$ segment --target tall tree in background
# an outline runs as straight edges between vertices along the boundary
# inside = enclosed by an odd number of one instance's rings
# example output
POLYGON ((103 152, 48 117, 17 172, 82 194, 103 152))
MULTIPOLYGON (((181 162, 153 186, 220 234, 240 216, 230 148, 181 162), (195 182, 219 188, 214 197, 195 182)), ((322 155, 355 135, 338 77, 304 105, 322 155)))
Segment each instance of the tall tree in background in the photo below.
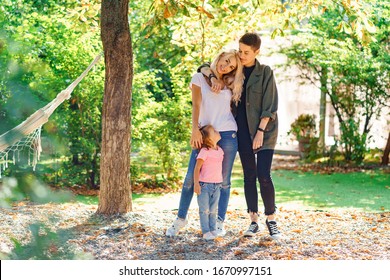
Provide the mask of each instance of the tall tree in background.
POLYGON ((97 212, 101 214, 106 214, 125 213, 132 210, 130 175, 130 153, 131 149, 130 145, 131 129, 131 104, 133 69, 133 63, 131 39, 128 17, 128 8, 129 0, 103 0, 101 7, 101 35, 103 46, 105 61, 105 83, 102 118, 102 143, 100 173, 100 187, 99 204, 97 212))
POLYGON ((292 64, 298 67, 301 71, 300 77, 313 83, 321 86, 321 96, 324 101, 324 93, 328 96, 340 125, 340 135, 339 142, 346 160, 360 163, 364 160, 373 120, 380 117, 383 110, 387 106, 389 84, 388 25, 388 10, 384 0, 371 1, 372 16, 365 20, 371 23, 376 31, 372 36, 373 40, 369 41, 364 45, 360 43, 361 39, 353 33, 350 27, 340 19, 339 6, 329 6, 327 10, 319 16, 312 16, 309 21, 310 32, 299 33, 294 39, 295 43, 292 47, 285 48, 280 51, 286 54, 292 64))

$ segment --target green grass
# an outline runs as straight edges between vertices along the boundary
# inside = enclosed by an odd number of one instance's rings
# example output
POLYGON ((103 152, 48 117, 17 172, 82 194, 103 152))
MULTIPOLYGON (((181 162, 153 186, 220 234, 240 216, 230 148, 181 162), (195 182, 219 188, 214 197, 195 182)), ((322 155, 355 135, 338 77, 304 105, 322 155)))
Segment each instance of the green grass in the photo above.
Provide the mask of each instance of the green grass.
MULTIPOLYGON (((134 194, 133 192, 132 197, 132 199, 133 203, 137 203, 142 204, 149 203, 147 202, 158 198, 162 195, 158 194, 134 194)), ((75 195, 74 201, 89 205, 98 205, 98 198, 97 196, 93 196, 77 195, 76 197, 75 195)))
MULTIPOLYGON (((321 174, 316 174, 312 172, 304 172, 285 170, 275 170, 272 174, 276 190, 276 199, 278 207, 316 210, 343 209, 353 209, 358 211, 371 212, 379 212, 390 211, 390 175, 380 170, 372 170, 363 172, 345 173, 321 174)), ((245 209, 245 204, 241 166, 236 165, 234 169, 232 181, 232 190, 239 195, 232 195, 230 202, 232 209, 238 208, 245 209)), ((155 194, 133 194, 132 196, 134 205, 142 205, 155 203, 163 195, 155 194)), ((76 197, 76 201, 86 204, 91 204, 98 205, 98 197, 80 195, 76 197)), ((173 206, 177 206, 179 197, 179 195, 173 206)), ((259 195, 259 202, 261 206, 261 199, 259 195)))
POLYGON ((98 196, 91 196, 77 195, 74 197, 74 201, 77 202, 89 205, 98 205, 98 196))
MULTIPOLYGON (((390 173, 379 169, 366 171, 347 173, 320 174, 311 172, 306 172, 286 170, 276 170, 272 172, 272 176, 276 191, 276 199, 278 207, 291 207, 303 209, 320 210, 324 210, 337 208, 344 209, 353 209, 366 212, 379 212, 390 211, 390 173)), ((232 195, 230 203, 233 208, 246 208, 244 196, 242 172, 239 160, 235 161, 232 177, 232 188, 238 195, 232 195)), ((133 194, 132 199, 134 204, 142 205, 156 202, 163 195, 155 194, 133 194)), ((98 205, 98 197, 77 196, 76 201, 87 204, 91 204, 98 205)), ((259 202, 261 206, 261 199, 259 195, 259 202)), ((178 204, 178 197, 174 205, 178 204)), ((183 167, 182 174, 186 171, 183 167)))
MULTIPOLYGON (((368 212, 375 212, 390 211, 390 175, 380 170, 349 173, 317 174, 310 172, 302 172, 286 170, 277 170, 272 173, 272 176, 276 190, 276 201, 279 206, 288 205, 309 209, 325 210, 334 208, 353 209, 368 212)), ((239 193, 243 195, 243 179, 238 175, 239 171, 236 167, 233 179, 233 185, 239 193)))

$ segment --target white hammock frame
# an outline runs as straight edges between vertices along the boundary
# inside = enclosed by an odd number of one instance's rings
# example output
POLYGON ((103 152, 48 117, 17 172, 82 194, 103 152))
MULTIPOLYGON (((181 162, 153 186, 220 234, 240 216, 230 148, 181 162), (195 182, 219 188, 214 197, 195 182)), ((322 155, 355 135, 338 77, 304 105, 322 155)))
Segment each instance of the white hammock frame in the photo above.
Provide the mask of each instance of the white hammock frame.
MULTIPOLYGON (((38 110, 20 124, 14 128, 1 135, 0 136, 0 179, 1 177, 1 167, 5 170, 8 166, 8 153, 12 151, 11 147, 18 144, 21 140, 35 131, 38 135, 32 141, 33 151, 33 161, 28 163, 33 166, 34 170, 37 163, 40 157, 40 154, 42 150, 41 145, 41 139, 40 134, 41 128, 48 120, 51 115, 57 107, 70 98, 74 89, 88 73, 94 65, 98 63, 102 55, 103 54, 98 54, 95 58, 79 77, 75 80, 64 90, 59 93, 50 103, 38 110)), ((15 154, 13 157, 15 163, 15 154)))

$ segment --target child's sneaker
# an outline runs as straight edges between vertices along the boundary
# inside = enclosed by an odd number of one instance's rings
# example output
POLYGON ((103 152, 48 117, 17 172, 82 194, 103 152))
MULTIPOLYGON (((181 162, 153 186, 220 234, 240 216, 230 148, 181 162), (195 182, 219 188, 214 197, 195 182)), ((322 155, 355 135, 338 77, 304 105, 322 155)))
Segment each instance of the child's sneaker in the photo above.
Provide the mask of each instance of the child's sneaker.
POLYGON ((252 237, 259 231, 259 227, 257 223, 256 222, 252 222, 247 231, 245 231, 244 236, 247 237, 252 237))
POLYGON ((275 239, 279 239, 283 236, 282 235, 278 229, 276 221, 268 221, 268 219, 266 219, 266 224, 268 228, 270 235, 271 238, 275 239))
POLYGON ((212 240, 216 238, 216 237, 212 232, 208 232, 204 234, 203 235, 203 239, 208 240, 212 240))
POLYGON ((213 232, 215 232, 217 236, 225 236, 226 232, 226 230, 224 228, 224 221, 222 221, 218 219, 217 218, 216 226, 216 230, 213 232))
POLYGON ((173 223, 170 228, 168 228, 166 232, 166 236, 167 236, 171 237, 176 236, 180 229, 182 229, 188 222, 186 218, 185 220, 178 218, 177 217, 173 223))

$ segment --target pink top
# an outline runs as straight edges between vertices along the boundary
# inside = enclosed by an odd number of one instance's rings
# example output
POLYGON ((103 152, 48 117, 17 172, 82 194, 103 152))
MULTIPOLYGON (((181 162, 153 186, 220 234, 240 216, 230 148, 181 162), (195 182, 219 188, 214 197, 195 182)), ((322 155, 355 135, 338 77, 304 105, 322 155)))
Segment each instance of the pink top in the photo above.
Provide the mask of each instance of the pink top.
POLYGON ((201 168, 199 178, 199 182, 212 183, 223 183, 222 174, 222 164, 224 153, 222 149, 219 146, 217 150, 211 148, 207 149, 208 148, 202 148, 199 153, 197 159, 201 159, 205 161, 204 162, 201 168))

